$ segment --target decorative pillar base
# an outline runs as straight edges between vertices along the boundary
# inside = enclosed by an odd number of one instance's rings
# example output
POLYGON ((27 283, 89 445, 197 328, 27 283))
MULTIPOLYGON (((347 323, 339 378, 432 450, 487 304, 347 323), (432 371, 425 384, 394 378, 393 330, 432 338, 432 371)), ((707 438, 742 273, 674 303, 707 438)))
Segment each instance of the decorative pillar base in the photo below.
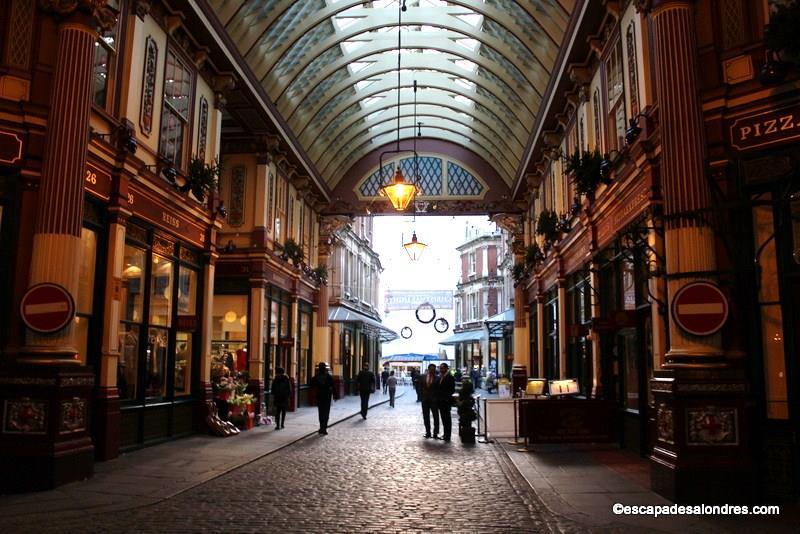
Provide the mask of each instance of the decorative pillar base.
POLYGON ((2 406, 2 419, 0 429, 0 493, 13 493, 51 489, 67 483, 85 479, 93 476, 94 450, 90 434, 90 414, 91 396, 95 378, 91 368, 83 366, 11 365, 0 368, 0 402, 2 406))
POLYGON ((651 486, 654 491, 677 503, 740 503, 753 501, 755 484, 749 437, 749 423, 752 419, 747 403, 747 385, 743 373, 737 369, 679 368, 655 371, 651 384, 656 410, 656 441, 651 456, 651 486))
POLYGON ((289 377, 291 392, 289 399, 289 405, 287 411, 292 412, 296 411, 298 405, 298 401, 297 380, 293 377, 289 377))
POLYGON ((97 460, 106 461, 118 457, 119 453, 121 434, 121 423, 120 404, 116 386, 107 388, 98 388, 95 399, 93 423, 93 434, 95 438, 95 456, 97 460))
MULTIPOLYGON (((262 414, 261 409, 262 405, 267 409, 265 394, 264 379, 250 378, 248 382, 247 393, 254 395, 255 403, 254 409, 257 416, 266 415, 266 413, 262 414)), ((255 418, 259 421, 259 416, 255 418)))

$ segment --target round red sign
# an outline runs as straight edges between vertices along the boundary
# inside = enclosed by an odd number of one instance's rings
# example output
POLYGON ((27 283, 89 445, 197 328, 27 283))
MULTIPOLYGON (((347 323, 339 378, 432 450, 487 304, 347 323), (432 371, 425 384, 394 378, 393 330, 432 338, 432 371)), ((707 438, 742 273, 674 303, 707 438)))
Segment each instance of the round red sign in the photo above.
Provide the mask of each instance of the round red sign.
POLYGON ((692 282, 684 286, 677 292, 672 301, 672 312, 673 318, 678 326, 688 333, 701 336, 715 333, 722 327, 727 319, 729 308, 727 299, 720 289, 714 284, 706 282, 692 282))
POLYGON ((20 306, 21 317, 29 329, 41 333, 51 333, 59 331, 68 325, 75 315, 75 303, 69 292, 61 286, 53 283, 41 283, 30 288, 23 297, 20 306))

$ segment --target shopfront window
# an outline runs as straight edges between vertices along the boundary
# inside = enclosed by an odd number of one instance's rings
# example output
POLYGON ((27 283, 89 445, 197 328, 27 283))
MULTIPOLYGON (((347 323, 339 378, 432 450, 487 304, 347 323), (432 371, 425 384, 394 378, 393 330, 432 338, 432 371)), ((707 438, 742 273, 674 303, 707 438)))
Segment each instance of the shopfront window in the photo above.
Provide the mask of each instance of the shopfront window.
POLYGON ((239 372, 248 370, 247 344, 248 320, 247 312, 248 308, 248 295, 215 295, 212 316, 213 325, 212 334, 212 365, 218 364, 227 367, 231 375, 239 372))
POLYGON ((191 375, 196 343, 195 337, 198 326, 196 317, 199 282, 199 267, 194 265, 196 252, 133 223, 129 222, 121 275, 119 346, 120 350, 117 379, 119 397, 128 404, 169 401, 174 398, 191 394, 191 375))
POLYGON ((145 278, 145 250, 128 244, 125 248, 123 264, 121 300, 120 304, 122 323, 120 327, 120 356, 117 381, 120 398, 124 400, 136 399, 137 395, 140 325, 143 315, 145 278))
POLYGON ((311 369, 313 368, 311 360, 312 356, 311 352, 312 330, 311 326, 312 316, 311 306, 309 304, 300 302, 299 306, 298 319, 299 348, 298 363, 298 384, 305 385, 309 383, 311 376, 311 369))
POLYGON ((545 378, 559 378, 559 350, 558 327, 558 306, 557 291, 553 290, 548 295, 548 300, 545 306, 545 378))
POLYGON ((163 257, 154 254, 152 258, 150 288, 150 324, 155 325, 160 325, 168 327, 171 325, 172 316, 173 266, 173 262, 163 257))
POLYGON ((536 302, 532 302, 531 306, 529 326, 530 356, 529 367, 531 376, 536 377, 541 375, 542 370, 538 368, 538 307, 536 302))

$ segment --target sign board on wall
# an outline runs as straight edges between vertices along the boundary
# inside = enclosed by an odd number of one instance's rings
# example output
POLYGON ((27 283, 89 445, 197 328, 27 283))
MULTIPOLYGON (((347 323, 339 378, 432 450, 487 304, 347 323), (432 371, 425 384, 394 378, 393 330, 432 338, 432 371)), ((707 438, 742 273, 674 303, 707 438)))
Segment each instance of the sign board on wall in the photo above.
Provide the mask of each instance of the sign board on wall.
POLYGON ((53 333, 59 331, 68 325, 75 315, 75 302, 69 292, 62 286, 51 283, 41 283, 32 287, 26 292, 21 301, 20 308, 21 317, 28 328, 38 333, 53 333))
POLYGON ((385 311, 408 310, 416 310, 422 303, 428 303, 438 310, 449 309, 453 309, 453 294, 451 290, 429 291, 401 290, 388 290, 385 296, 385 311))
POLYGON ((672 315, 677 325, 686 332, 695 335, 709 335, 718 331, 724 324, 728 316, 728 304, 727 299, 720 289, 715 285, 707 282, 693 282, 683 286, 675 295, 672 302, 672 315))
POLYGON ((800 102, 795 104, 737 118, 730 123, 729 134, 731 146, 741 152, 761 148, 772 145, 785 143, 800 138, 800 102))

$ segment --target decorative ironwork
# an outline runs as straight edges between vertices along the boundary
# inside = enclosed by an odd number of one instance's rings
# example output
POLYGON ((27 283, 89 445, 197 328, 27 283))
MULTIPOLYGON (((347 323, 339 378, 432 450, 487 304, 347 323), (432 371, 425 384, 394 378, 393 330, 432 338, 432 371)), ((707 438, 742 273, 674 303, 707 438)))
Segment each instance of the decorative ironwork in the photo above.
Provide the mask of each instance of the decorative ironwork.
POLYGON ((705 446, 709 445, 722 446, 733 446, 738 445, 737 408, 721 408, 713 406, 706 406, 698 408, 688 408, 686 412, 687 422, 687 446, 705 446))
POLYGON ((659 440, 669 444, 674 444, 674 413, 673 408, 664 403, 660 403, 657 408, 657 418, 658 438, 659 440))
POLYGON ((47 428, 46 424, 47 420, 47 403, 44 401, 38 401, 32 400, 28 397, 23 397, 19 399, 8 399, 4 401, 3 422, 3 433, 8 434, 46 434, 47 428))
POLYGON ((424 324, 428 324, 434 321, 436 317, 436 310, 433 305, 428 302, 424 302, 419 305, 415 311, 415 315, 418 321, 424 324), (424 319, 420 317, 420 311, 424 311, 426 310, 430 311, 432 314, 430 318, 424 319))
POLYGON ((154 252, 161 255, 168 256, 174 256, 175 252, 175 244, 168 240, 158 236, 154 236, 153 241, 152 247, 154 252))
POLYGON ((628 64, 628 69, 630 92, 631 116, 636 116, 639 112, 638 83, 636 50, 635 31, 635 25, 632 20, 628 27, 626 38, 626 44, 628 64))
POLYGON ((198 143, 197 154, 200 159, 205 160, 206 156, 207 133, 208 127, 208 100, 203 96, 201 96, 200 103, 198 134, 198 143))
POLYGON ((180 258, 182 261, 190 263, 196 266, 201 266, 203 263, 203 259, 202 254, 188 247, 182 246, 180 249, 180 258))
POLYGON ((231 179, 230 194, 230 202, 228 220, 228 224, 232 227, 240 227, 244 222, 245 204, 244 200, 245 198, 246 168, 243 166, 238 166, 233 168, 231 179))
POLYGON ((144 228, 129 221, 128 221, 126 225, 126 238, 137 241, 143 244, 147 244, 147 230, 144 228))
POLYGON ((155 95, 156 73, 158 54, 158 46, 152 36, 148 36, 146 40, 145 49, 145 55, 142 92, 142 97, 140 117, 140 127, 143 134, 149 136, 152 131, 155 95))
POLYGON ((75 397, 71 400, 61 402, 60 411, 59 433, 62 434, 81 432, 87 430, 87 404, 85 399, 75 397))
POLYGON ((447 163, 448 181, 448 194, 456 196, 479 196, 483 190, 483 186, 468 170, 451 161, 447 163))
POLYGON ((449 324, 447 320, 441 317, 436 319, 434 323, 434 328, 438 333, 442 333, 446 332, 449 328, 449 324))
POLYGON ((14 0, 12 4, 10 16, 10 23, 8 27, 9 34, 7 38, 6 60, 10 66, 24 70, 28 70, 30 63, 30 46, 32 42, 31 37, 34 17, 35 3, 28 0, 14 0))
POLYGON ((412 337, 413 333, 413 332, 411 328, 406 326, 402 328, 400 334, 403 339, 408 339, 412 337))

